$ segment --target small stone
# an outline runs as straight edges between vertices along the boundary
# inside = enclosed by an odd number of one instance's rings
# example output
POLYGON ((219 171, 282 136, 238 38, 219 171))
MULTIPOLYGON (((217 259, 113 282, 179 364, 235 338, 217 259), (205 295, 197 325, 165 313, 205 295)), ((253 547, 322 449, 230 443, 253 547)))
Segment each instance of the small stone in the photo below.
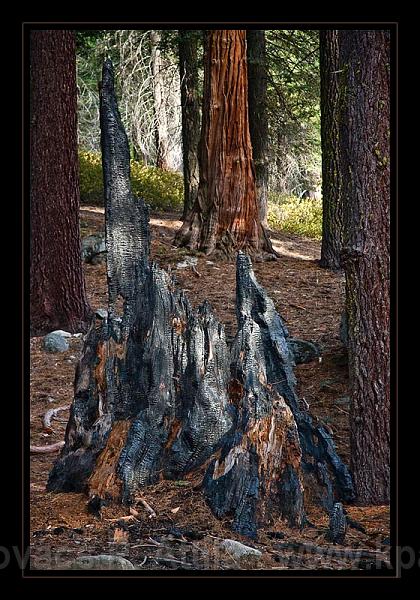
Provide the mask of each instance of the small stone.
POLYGON ((80 332, 80 333, 73 334, 72 337, 77 338, 81 338, 83 335, 84 334, 80 332))
POLYGON ((95 315, 100 318, 103 319, 107 319, 108 317, 108 311, 104 309, 98 309, 95 311, 95 315))
POLYGON ((48 352, 54 353, 59 352, 66 352, 69 348, 69 344, 66 338, 60 334, 62 333, 55 332, 51 332, 45 336, 43 341, 44 349, 48 352))
POLYGON ((97 555, 95 556, 80 556, 71 564, 70 569, 73 570, 135 570, 134 565, 129 560, 117 555, 97 555))
POLYGON ((262 556, 261 551, 251 547, 245 545, 237 541, 229 539, 224 539, 220 546, 236 559, 241 559, 245 557, 253 557, 258 558, 262 556))
POLYGON ((198 261, 197 257, 190 256, 186 256, 182 262, 177 263, 176 268, 179 269, 187 268, 192 266, 196 266, 198 262, 198 261))
POLYGON ((315 360, 319 358, 321 354, 321 350, 318 344, 313 342, 299 339, 295 338, 288 338, 288 344, 290 349, 292 353, 296 364, 308 363, 315 360))
POLYGON ((82 247, 81 252, 82 260, 86 262, 91 263, 93 259, 102 253, 106 253, 105 234, 100 232, 99 234, 91 235, 82 238, 82 247))
POLYGON ((63 337, 67 338, 71 338, 72 336, 72 334, 66 331, 62 330, 56 330, 50 333, 57 334, 58 334, 62 336, 63 337))

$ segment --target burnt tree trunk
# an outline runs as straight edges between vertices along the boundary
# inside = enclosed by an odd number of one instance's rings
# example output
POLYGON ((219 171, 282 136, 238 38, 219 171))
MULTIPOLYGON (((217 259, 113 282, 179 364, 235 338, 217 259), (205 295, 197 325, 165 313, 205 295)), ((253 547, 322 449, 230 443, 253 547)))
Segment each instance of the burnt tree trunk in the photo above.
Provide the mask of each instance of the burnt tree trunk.
POLYGON ((346 277, 346 291, 350 379, 352 387, 351 404, 351 444, 352 466, 358 502, 368 504, 389 502, 390 468, 390 34, 386 31, 342 30, 340 34, 340 67, 344 72, 345 96, 340 130, 345 230, 343 261, 346 277))
POLYGON ((249 124, 256 178, 256 189, 260 220, 263 226, 267 228, 268 184, 269 175, 268 142, 267 86, 266 43, 264 30, 247 30, 248 88, 249 118, 249 124))
POLYGON ((79 184, 77 142, 77 103, 75 41, 73 32, 61 30, 41 30, 31 32, 30 47, 30 216, 31 223, 30 262, 30 318, 32 335, 40 335, 55 329, 64 329, 72 332, 85 331, 90 315, 90 310, 87 299, 81 260, 81 247, 79 225, 79 184))
POLYGON ((164 478, 175 479, 188 478, 199 483, 209 505, 217 516, 231 515, 233 528, 242 534, 255 537, 259 526, 281 516, 296 526, 304 523, 304 492, 313 494, 330 509, 335 498, 352 498, 352 484, 348 471, 337 455, 330 437, 308 414, 301 411, 294 388, 293 362, 286 329, 272 302, 255 279, 250 259, 240 252, 237 261, 237 306, 238 330, 231 348, 227 345, 223 327, 216 319, 207 301, 195 310, 167 273, 149 261, 149 235, 147 207, 143 201, 133 196, 130 189, 128 145, 115 102, 112 65, 105 61, 101 94, 101 118, 107 230, 109 310, 106 320, 98 318, 92 323, 76 373, 75 392, 63 450, 50 473, 48 490, 83 491, 108 501, 134 502, 142 487, 164 478), (117 303, 123 304, 122 314, 116 311, 117 303))
POLYGON ((274 253, 270 242, 260 221, 257 198, 248 115, 248 92, 245 30, 212 30, 207 35, 205 49, 204 82, 201 137, 199 155, 200 180, 197 199, 176 237, 177 244, 209 254, 218 248, 228 254, 239 249, 255 252, 263 250, 274 253))
POLYGON ((198 30, 178 30, 179 39, 178 46, 181 93, 182 127, 183 163, 184 181, 184 203, 183 218, 184 220, 192 207, 197 197, 199 181, 198 149, 200 137, 200 110, 198 94, 198 60, 197 56, 198 36, 198 30))
POLYGON ((340 270, 340 256, 342 248, 343 226, 343 213, 341 194, 341 179, 342 175, 339 160, 339 128, 340 96, 340 76, 338 38, 338 30, 320 30, 320 85, 322 173, 323 222, 320 266, 336 270, 340 270))

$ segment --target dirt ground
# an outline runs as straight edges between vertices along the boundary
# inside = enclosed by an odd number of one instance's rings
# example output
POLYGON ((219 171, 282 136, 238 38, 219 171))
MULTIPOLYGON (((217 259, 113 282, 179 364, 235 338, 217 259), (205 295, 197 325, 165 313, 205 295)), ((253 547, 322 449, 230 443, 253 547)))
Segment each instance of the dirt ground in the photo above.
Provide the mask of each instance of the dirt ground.
MULTIPOLYGON (((344 546, 333 546, 325 539, 328 517, 317 507, 306 507, 312 526, 301 530, 289 529, 283 522, 276 522, 270 529, 259 533, 258 541, 252 542, 229 530, 229 520, 221 521, 215 518, 191 482, 163 481, 144 490, 144 497, 156 514, 155 518, 139 503, 133 516, 125 507, 106 507, 100 520, 87 512, 87 498, 82 494, 55 494, 44 491, 49 471, 57 454, 32 454, 31 459, 31 569, 66 569, 77 556, 95 554, 117 554, 129 559, 140 570, 163 570, 174 569, 197 570, 365 569, 389 560, 389 506, 346 507, 350 516, 362 526, 363 531, 353 528, 348 530, 344 546), (235 539, 263 551, 260 561, 239 562, 219 548, 223 538, 235 539)), ((268 292, 293 336, 317 342, 322 346, 322 359, 296 368, 299 397, 306 401, 312 414, 319 418, 333 434, 339 453, 345 461, 349 461, 348 388, 346 356, 339 338, 339 325, 344 299, 344 277, 319 268, 317 261, 321 249, 318 242, 283 233, 272 233, 272 240, 280 258, 276 261, 254 263, 256 277, 268 292)), ((172 246, 172 239, 180 223, 176 214, 151 214, 152 256, 164 269, 170 269, 195 306, 207 298, 226 329, 227 338, 233 337, 235 330, 235 264, 198 255, 196 270, 175 268, 188 252, 172 246)), ((42 419, 48 409, 69 405, 72 400, 74 373, 83 342, 81 338, 71 338, 69 351, 58 354, 46 353, 42 347, 42 338, 31 338, 31 444, 40 446, 63 440, 69 410, 62 410, 46 431, 42 419)), ((106 265, 84 264, 87 290, 92 309, 107 308, 106 265)), ((83 236, 105 229, 103 210, 96 207, 82 207, 81 226, 83 236)))

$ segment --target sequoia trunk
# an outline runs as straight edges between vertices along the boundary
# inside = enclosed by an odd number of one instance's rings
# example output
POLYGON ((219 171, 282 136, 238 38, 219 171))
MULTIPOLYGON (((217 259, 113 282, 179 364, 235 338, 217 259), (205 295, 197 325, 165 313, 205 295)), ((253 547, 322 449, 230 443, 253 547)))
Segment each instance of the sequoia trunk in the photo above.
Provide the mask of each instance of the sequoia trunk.
POLYGON ((218 247, 229 254, 232 250, 247 249, 252 251, 265 250, 273 253, 271 244, 260 222, 248 116, 248 90, 245 30, 212 30, 207 35, 205 47, 205 57, 202 128, 199 153, 200 165, 200 180, 197 200, 176 237, 176 243, 210 254, 218 247))

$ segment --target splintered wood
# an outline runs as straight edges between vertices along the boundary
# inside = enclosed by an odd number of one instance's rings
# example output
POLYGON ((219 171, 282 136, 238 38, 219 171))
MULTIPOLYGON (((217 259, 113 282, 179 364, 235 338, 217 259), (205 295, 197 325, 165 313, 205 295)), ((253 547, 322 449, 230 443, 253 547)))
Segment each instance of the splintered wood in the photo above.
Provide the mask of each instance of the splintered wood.
POLYGON ((121 496, 121 482, 116 472, 116 468, 121 451, 125 445, 128 432, 130 425, 130 421, 124 420, 115 423, 110 433, 105 447, 97 459, 96 467, 88 481, 89 496, 97 495, 102 498, 110 498, 117 501, 121 496))

